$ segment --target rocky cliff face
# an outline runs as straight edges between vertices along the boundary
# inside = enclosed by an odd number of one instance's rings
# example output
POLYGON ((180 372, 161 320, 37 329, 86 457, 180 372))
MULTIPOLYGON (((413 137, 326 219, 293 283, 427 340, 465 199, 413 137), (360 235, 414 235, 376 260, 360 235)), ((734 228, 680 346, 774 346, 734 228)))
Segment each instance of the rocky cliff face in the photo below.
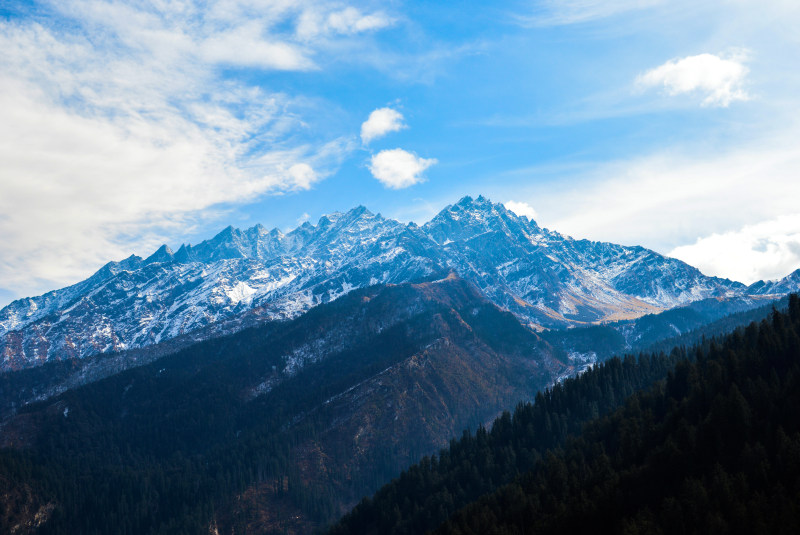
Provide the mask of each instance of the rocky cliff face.
POLYGON ((22 369, 53 359, 80 358, 104 352, 144 347, 224 321, 224 332, 233 332, 256 321, 294 318, 319 304, 329 302, 355 289, 377 284, 400 283, 452 270, 478 286, 494 303, 513 312, 522 322, 535 327, 558 327, 642 316, 705 298, 762 294, 782 294, 800 288, 798 273, 778 282, 758 283, 750 287, 724 279, 708 277, 686 264, 646 249, 574 239, 549 230, 486 199, 466 197, 446 208, 423 227, 383 218, 362 207, 322 217, 316 225, 306 223, 287 234, 258 225, 244 231, 229 227, 213 238, 195 246, 185 245, 174 252, 164 245, 146 260, 135 256, 108 264, 82 283, 36 297, 17 300, 0 311, 0 370, 22 369))

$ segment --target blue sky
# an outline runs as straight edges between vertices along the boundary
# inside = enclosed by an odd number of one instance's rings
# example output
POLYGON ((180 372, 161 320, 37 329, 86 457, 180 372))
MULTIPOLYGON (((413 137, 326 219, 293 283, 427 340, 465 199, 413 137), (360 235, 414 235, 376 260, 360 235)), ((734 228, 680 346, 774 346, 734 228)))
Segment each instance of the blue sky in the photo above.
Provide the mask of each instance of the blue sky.
POLYGON ((145 257, 163 242, 175 247, 208 238, 227 225, 292 228, 302 221, 362 204, 386 216, 421 223, 462 196, 482 194, 534 217, 541 224, 575 237, 642 245, 688 261, 705 272, 747 282, 782 276, 800 267, 800 123, 800 36, 800 9, 795 2, 614 0, 578 0, 514 2, 362 2, 215 0, 196 2, 74 0, 11 2, 0 5, 0 241, 0 304, 79 281, 107 262, 135 253, 145 257))

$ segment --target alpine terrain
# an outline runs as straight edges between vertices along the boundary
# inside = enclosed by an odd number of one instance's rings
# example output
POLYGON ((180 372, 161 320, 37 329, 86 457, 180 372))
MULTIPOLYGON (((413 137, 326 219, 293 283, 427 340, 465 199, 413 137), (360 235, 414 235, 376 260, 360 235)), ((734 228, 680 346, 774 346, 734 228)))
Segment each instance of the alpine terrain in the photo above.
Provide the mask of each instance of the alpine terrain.
MULTIPOLYGON (((644 248, 575 239, 547 229, 483 197, 466 197, 446 208, 424 225, 406 224, 371 213, 363 207, 322 217, 315 226, 307 223, 287 233, 257 225, 244 231, 229 227, 210 240, 173 251, 165 245, 145 259, 135 256, 109 263, 84 282, 39 296, 16 300, 0 311, 1 370, 19 370, 49 361, 82 358, 100 353, 142 348, 183 335, 198 340, 233 332, 263 321, 290 319, 358 288, 387 283, 395 284, 450 271, 475 284, 491 302, 514 313, 523 323, 537 330, 630 319, 711 298, 726 299, 748 296, 779 296, 800 288, 800 271, 780 281, 758 282, 749 287, 723 278, 709 277, 685 263, 644 248)), ((751 299, 753 307, 764 301, 751 299)))

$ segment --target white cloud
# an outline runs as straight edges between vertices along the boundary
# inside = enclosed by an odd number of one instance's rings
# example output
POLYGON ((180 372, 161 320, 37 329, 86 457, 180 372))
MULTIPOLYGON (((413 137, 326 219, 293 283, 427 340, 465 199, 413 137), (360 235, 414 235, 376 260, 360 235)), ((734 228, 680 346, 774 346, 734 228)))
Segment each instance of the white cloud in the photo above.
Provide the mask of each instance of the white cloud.
POLYGON ((424 159, 404 150, 398 148, 390 150, 384 150, 371 157, 369 168, 373 176, 385 186, 392 189, 402 189, 424 181, 422 173, 431 166, 437 163, 437 159, 424 159))
POLYGON ((361 138, 363 143, 366 144, 391 132, 398 131, 407 127, 403 121, 403 116, 400 112, 387 107, 375 109, 361 127, 361 138))
POLYGON ((75 0, 51 3, 52 18, 0 20, 0 196, 0 294, 22 297, 79 281, 109 260, 136 253, 147 255, 159 244, 184 235, 202 221, 216 215, 219 204, 246 202, 262 195, 307 189, 330 173, 355 147, 352 139, 308 137, 309 125, 303 117, 313 105, 301 95, 290 95, 230 77, 220 67, 231 66, 275 70, 305 70, 319 68, 313 59, 338 34, 352 34, 382 27, 369 13, 357 18, 340 3, 242 0, 220 0, 202 3, 75 0), (318 12, 335 15, 326 38, 297 40, 296 30, 302 17, 318 12))
POLYGON ((537 216, 536 211, 528 203, 524 202, 512 201, 511 200, 504 203, 505 208, 513 212, 518 216, 527 216, 530 220, 534 220, 537 216))
POLYGON ((707 53, 671 60, 638 76, 635 83, 642 88, 663 87, 670 96, 682 94, 699 94, 704 97, 702 105, 728 107, 731 102, 747 100, 750 98, 744 88, 744 82, 749 69, 743 64, 747 56, 743 53, 738 53, 726 58, 707 53))
POLYGON ((312 184, 318 180, 318 177, 312 167, 306 163, 300 163, 292 165, 288 170, 287 173, 291 183, 297 188, 306 190, 310 189, 312 184))
POLYGON ((360 11, 353 7, 349 7, 343 10, 329 14, 327 23, 329 27, 339 33, 344 34, 349 34, 380 29, 391 25, 394 21, 382 13, 376 13, 367 15, 363 15, 360 11))
POLYGON ((300 47, 292 43, 265 39, 263 26, 257 22, 245 23, 230 31, 216 33, 200 42, 200 49, 203 59, 211 63, 218 63, 230 65, 281 70, 308 70, 315 67, 307 52, 300 47))
POLYGON ((297 28, 298 37, 305 40, 316 38, 320 36, 335 34, 348 35, 377 30, 390 26, 394 23, 394 19, 382 12, 378 12, 367 14, 362 13, 358 8, 350 7, 328 11, 314 10, 308 9, 300 16, 297 28))
POLYGON ((800 214, 793 214, 762 222, 724 233, 716 233, 700 238, 694 244, 677 247, 668 254, 680 259, 698 268, 706 274, 729 277, 748 284, 756 281, 782 278, 800 267, 800 214))

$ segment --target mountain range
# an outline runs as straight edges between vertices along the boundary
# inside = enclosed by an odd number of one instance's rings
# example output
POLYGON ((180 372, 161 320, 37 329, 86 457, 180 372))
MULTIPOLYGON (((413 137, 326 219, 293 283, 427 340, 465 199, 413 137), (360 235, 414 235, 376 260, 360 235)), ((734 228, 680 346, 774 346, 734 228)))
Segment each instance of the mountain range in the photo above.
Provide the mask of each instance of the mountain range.
POLYGON ((141 348, 187 334, 201 340, 210 336, 208 326, 217 326, 213 336, 237 331, 260 322, 290 319, 356 289, 378 284, 395 284, 453 271, 477 286, 491 302, 514 313, 523 323, 536 330, 567 327, 630 319, 706 299, 782 295, 800 288, 800 269, 780 281, 758 282, 749 286, 725 279, 706 276, 688 264, 647 249, 572 238, 541 227, 535 222, 481 196, 463 198, 421 226, 403 223, 374 214, 362 206, 321 217, 317 225, 305 224, 287 233, 257 225, 243 231, 230 226, 211 239, 194 246, 185 244, 175 251, 164 245, 146 259, 132 255, 121 262, 110 262, 83 282, 36 297, 19 299, 0 310, 0 370, 19 370, 49 361, 82 358, 101 353, 141 348))

